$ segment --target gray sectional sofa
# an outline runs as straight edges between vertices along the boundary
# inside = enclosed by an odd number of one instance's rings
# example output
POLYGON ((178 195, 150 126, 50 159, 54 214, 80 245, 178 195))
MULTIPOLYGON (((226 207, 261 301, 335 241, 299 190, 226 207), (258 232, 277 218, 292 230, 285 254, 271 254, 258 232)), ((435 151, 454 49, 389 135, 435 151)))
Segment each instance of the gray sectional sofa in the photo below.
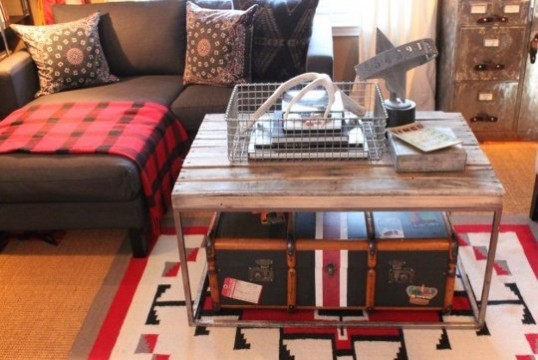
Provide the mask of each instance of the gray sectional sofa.
MULTIPOLYGON (((56 22, 65 22, 81 18, 99 10, 101 14, 99 29, 102 44, 112 73, 121 78, 120 82, 96 87, 77 89, 34 98, 39 86, 35 65, 26 50, 17 52, 0 63, 0 120, 12 111, 27 104, 40 104, 45 102, 126 100, 156 102, 168 106, 181 122, 192 139, 206 113, 223 113, 233 88, 202 85, 182 85, 186 44, 185 0, 166 1, 107 3, 80 6, 72 5, 61 5, 54 8, 56 22)), ((137 168, 127 159, 106 155, 48 155, 13 153, 0 155, 0 231, 25 230, 44 230, 82 228, 128 228, 134 256, 145 256, 148 245, 143 231, 147 228, 147 217, 137 168)), ((306 60, 306 70, 332 74, 333 61, 332 38, 330 24, 322 18, 316 18, 306 60)), ((226 0, 199 4, 205 6, 230 7, 226 0)))

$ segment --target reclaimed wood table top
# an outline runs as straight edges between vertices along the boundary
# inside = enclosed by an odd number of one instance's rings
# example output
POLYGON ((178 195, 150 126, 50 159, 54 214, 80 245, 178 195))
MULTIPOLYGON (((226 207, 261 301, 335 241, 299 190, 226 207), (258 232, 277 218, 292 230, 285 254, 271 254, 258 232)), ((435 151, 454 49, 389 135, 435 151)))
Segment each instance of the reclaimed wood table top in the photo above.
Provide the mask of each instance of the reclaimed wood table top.
POLYGON ((252 161, 233 164, 228 158, 226 124, 224 114, 211 114, 206 116, 194 141, 173 190, 172 203, 175 210, 249 211, 262 210, 294 211, 303 210, 383 210, 412 209, 489 210, 502 209, 503 186, 496 176, 488 159, 481 149, 472 131, 459 113, 431 112, 417 112, 417 120, 451 128, 457 137, 463 140, 463 147, 467 153, 467 162, 464 171, 423 173, 399 173, 395 171, 388 147, 382 159, 374 162, 365 160, 301 161, 252 161))

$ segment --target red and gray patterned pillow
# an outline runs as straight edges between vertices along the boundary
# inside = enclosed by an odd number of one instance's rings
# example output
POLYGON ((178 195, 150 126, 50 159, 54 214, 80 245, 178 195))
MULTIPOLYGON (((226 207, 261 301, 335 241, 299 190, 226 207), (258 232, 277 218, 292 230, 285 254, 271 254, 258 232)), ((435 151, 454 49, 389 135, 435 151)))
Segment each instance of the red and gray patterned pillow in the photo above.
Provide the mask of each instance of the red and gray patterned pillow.
POLYGON ((256 4, 259 6, 254 30, 252 52, 253 50, 253 81, 285 81, 299 74, 304 73, 308 46, 312 33, 313 20, 319 0, 233 0, 234 9, 245 9, 256 4))
POLYGON ((202 84, 224 86, 250 81, 251 67, 251 48, 253 23, 257 6, 253 6, 244 11, 238 10, 223 10, 205 9, 187 1, 187 44, 184 76, 183 80, 184 84, 202 84))
POLYGON ((38 26, 10 25, 14 31, 21 37, 38 69, 40 88, 36 96, 51 94, 70 89, 99 85, 118 81, 118 78, 111 74, 101 45, 98 31, 99 13, 95 13, 85 18, 70 22, 52 25, 38 26))

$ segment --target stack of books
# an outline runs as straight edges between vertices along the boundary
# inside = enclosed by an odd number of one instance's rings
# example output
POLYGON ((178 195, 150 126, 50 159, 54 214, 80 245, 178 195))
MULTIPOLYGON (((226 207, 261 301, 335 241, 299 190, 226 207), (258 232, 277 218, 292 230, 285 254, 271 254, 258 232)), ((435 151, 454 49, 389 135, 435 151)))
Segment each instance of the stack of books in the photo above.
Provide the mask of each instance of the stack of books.
POLYGON ((367 158, 368 153, 360 119, 346 119, 343 112, 337 115, 331 112, 331 118, 323 119, 323 112, 315 111, 308 111, 304 112, 292 112, 285 121, 282 112, 277 112, 266 114, 256 122, 250 140, 248 151, 249 159, 348 159, 367 158))

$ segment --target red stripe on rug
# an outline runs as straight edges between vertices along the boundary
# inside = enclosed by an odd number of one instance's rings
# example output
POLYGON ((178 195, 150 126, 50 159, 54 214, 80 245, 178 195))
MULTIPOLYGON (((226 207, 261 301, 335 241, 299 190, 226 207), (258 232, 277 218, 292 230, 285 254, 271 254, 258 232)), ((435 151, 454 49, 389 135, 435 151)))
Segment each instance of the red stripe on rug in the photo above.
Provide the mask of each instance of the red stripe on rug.
POLYGON ((127 269, 105 319, 100 329, 99 334, 89 355, 88 359, 108 359, 111 354, 133 298, 148 261, 148 257, 143 259, 137 258, 132 258, 127 269))
MULTIPOLYGON (((150 254, 145 258, 131 258, 128 266, 118 288, 118 290, 114 298, 101 327, 99 333, 90 353, 87 359, 93 359, 100 360, 109 358, 112 352, 136 291, 148 262, 150 254)), ((208 227, 188 227, 184 228, 184 235, 207 234, 208 227)), ((152 252, 155 242, 149 250, 148 255, 152 252)))
POLYGON ((208 227, 206 226, 194 226, 192 227, 188 227, 184 229, 184 235, 205 235, 208 231, 208 227))
MULTIPOLYGON (((499 230, 501 232, 515 232, 523 249, 523 251, 537 279, 538 279, 538 243, 535 238, 534 235, 528 225, 500 225, 499 230)), ((491 232, 491 225, 455 225, 455 231, 463 233, 491 232)))

